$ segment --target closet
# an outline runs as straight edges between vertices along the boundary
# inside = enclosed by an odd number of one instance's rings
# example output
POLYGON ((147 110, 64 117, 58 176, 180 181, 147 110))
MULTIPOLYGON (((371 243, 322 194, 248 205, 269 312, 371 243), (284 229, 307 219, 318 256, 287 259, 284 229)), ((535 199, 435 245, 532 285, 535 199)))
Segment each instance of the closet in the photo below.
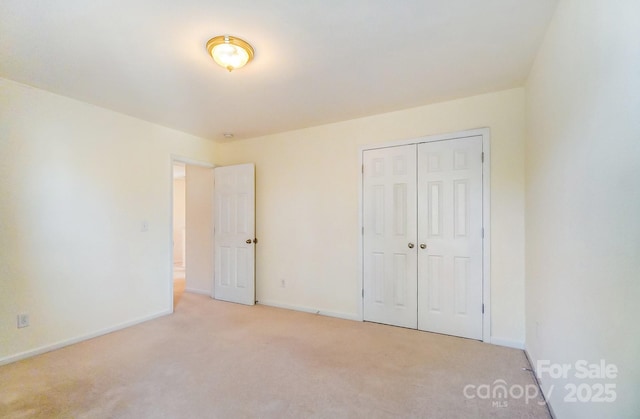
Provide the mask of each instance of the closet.
POLYGON ((363 308, 364 320, 476 339, 483 339, 483 135, 470 136, 363 150, 363 308))

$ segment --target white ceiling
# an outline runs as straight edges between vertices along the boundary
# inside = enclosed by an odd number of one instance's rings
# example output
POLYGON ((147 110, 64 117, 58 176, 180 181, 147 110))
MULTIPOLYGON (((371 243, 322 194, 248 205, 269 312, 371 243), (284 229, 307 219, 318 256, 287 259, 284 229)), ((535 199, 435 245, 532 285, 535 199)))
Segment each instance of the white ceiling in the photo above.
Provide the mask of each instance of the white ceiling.
POLYGON ((381 113, 523 85, 558 0, 198 0, 55 1, 1 0, 0 5, 0 76, 84 101, 199 136, 222 141, 224 132, 234 132, 236 140, 381 113), (248 40, 255 48, 255 59, 247 67, 230 73, 215 64, 204 49, 208 39, 225 33, 248 40))

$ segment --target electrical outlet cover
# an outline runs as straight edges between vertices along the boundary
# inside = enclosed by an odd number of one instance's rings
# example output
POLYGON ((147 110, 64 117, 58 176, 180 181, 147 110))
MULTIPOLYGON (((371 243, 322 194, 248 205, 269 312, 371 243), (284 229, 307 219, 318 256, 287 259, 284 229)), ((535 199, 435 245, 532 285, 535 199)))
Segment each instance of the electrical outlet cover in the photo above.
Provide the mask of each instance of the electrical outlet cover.
POLYGON ((25 313, 23 314, 19 314, 17 317, 17 327, 20 328, 28 327, 29 325, 29 315, 25 313))

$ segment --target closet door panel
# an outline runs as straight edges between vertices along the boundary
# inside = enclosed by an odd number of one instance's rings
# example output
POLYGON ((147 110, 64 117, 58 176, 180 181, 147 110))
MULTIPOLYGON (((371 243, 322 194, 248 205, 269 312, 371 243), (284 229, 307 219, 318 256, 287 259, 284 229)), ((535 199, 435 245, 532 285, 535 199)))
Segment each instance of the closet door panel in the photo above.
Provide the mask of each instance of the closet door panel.
POLYGON ((363 151, 363 223, 364 320, 417 329, 417 246, 416 157, 416 144, 363 151))
POLYGON ((418 329, 476 339, 482 338, 482 136, 423 143, 418 145, 418 300, 418 329))

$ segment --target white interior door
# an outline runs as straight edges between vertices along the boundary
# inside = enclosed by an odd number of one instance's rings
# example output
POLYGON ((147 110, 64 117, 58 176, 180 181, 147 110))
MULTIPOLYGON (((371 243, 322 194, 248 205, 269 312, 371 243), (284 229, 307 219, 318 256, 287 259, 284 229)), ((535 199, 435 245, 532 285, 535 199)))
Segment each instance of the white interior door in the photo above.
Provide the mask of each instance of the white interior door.
POLYGON ((417 236, 416 167, 416 145, 408 145, 363 151, 363 205, 364 303, 364 320, 412 328, 417 328, 417 254, 415 245, 417 236))
POLYGON ((482 340, 482 136, 418 144, 418 206, 419 210, 418 257, 418 329, 482 340))
POLYGON ((255 172, 253 164, 239 165, 215 168, 215 282, 213 298, 217 299, 250 305, 255 304, 255 172))

